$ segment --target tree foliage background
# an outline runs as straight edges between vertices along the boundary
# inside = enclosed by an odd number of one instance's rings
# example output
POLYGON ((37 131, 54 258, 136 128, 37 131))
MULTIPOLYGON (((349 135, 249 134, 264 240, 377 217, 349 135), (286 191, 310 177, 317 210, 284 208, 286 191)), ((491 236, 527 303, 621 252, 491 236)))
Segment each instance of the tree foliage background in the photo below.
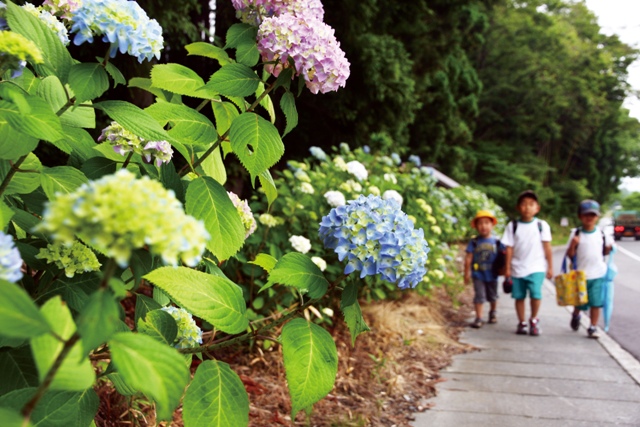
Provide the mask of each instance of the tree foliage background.
MULTIPOLYGON (((486 192, 513 213, 514 195, 529 187, 540 193, 544 215, 554 217, 572 215, 579 200, 590 196, 604 203, 615 192, 622 176, 638 174, 640 125, 621 104, 630 91, 626 71, 639 53, 616 37, 602 34, 594 14, 581 2, 566 0, 541 1, 493 0, 418 0, 414 1, 376 0, 323 0, 327 22, 336 29, 336 35, 351 62, 351 76, 345 89, 319 97, 303 93, 298 103, 301 122, 288 138, 287 156, 305 157, 311 144, 327 149, 343 141, 356 146, 368 145, 375 150, 417 155, 463 183, 473 185, 486 192)), ((178 42, 202 37, 208 24, 209 5, 193 1, 177 6, 155 2, 162 25, 170 29, 168 55, 184 55, 178 42)), ((230 0, 217 0, 215 14, 218 44, 224 45, 223 32, 235 19, 230 0)))

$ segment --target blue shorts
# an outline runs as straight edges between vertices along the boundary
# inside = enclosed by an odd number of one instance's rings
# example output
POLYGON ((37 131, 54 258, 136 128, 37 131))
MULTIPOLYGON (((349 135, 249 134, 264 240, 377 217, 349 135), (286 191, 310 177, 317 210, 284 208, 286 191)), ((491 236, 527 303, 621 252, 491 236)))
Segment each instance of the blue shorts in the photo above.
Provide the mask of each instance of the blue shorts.
POLYGON ((581 310, 586 310, 590 308, 598 308, 603 307, 604 303, 603 292, 603 287, 605 283, 604 278, 595 279, 587 280, 587 286, 588 302, 582 306, 576 307, 581 310))
POLYGON ((512 293, 512 297, 517 300, 521 300, 527 298, 527 290, 531 299, 542 299, 542 287, 545 276, 545 272, 537 272, 524 277, 518 278, 514 277, 512 278, 513 284, 512 293))

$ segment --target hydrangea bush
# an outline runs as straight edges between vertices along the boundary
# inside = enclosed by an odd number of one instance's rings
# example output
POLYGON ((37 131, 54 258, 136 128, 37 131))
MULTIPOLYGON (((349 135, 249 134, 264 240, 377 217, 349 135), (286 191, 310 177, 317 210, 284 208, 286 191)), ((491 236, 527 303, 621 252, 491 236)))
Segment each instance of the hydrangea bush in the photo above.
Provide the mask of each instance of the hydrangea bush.
MULTIPOLYGON (((246 426, 249 421, 249 398, 238 375, 223 360, 226 347, 247 345, 266 339, 280 343, 291 400, 291 417, 308 410, 332 390, 337 372, 337 350, 329 332, 303 315, 324 300, 346 298, 343 310, 356 325, 362 318, 352 289, 359 281, 327 280, 323 273, 331 267, 312 250, 320 244, 317 222, 312 234, 287 234, 281 252, 247 251, 246 241, 260 240, 286 221, 268 211, 280 192, 269 170, 284 154, 283 136, 297 125, 296 96, 304 89, 325 93, 345 86, 350 67, 330 27, 323 22, 323 9, 319 0, 277 0, 233 1, 242 22, 229 27, 224 48, 203 41, 185 46, 188 53, 210 61, 212 75, 202 76, 179 63, 152 64, 150 74, 127 80, 110 60, 116 55, 131 55, 141 62, 158 60, 163 44, 162 28, 133 0, 46 0, 41 6, 0 3, 0 297, 0 365, 4 367, 0 390, 0 419, 3 425, 91 426, 98 410, 107 410, 95 390, 109 388, 127 402, 151 402, 159 423, 180 415, 185 426, 246 426), (229 166, 245 168, 263 208, 252 210, 248 202, 224 187, 229 166), (144 108, 112 97, 116 84, 148 90, 152 104, 144 108), (276 293, 294 296, 292 300, 278 299, 277 315, 258 319, 253 311, 257 297, 268 300, 276 293), (98 52, 94 63, 74 60, 66 46, 69 42, 98 52), (259 271, 262 291, 248 289, 243 273, 259 271), (111 123, 106 129, 97 128, 97 111, 111 123), (241 274, 225 275, 230 264, 239 265, 241 274), (43 165, 42 156, 53 151, 57 153, 43 165), (273 123, 287 123, 281 130, 273 123)), ((308 176, 299 172, 298 195, 319 197, 308 176)), ((367 179, 362 166, 349 165, 354 183, 367 179)))

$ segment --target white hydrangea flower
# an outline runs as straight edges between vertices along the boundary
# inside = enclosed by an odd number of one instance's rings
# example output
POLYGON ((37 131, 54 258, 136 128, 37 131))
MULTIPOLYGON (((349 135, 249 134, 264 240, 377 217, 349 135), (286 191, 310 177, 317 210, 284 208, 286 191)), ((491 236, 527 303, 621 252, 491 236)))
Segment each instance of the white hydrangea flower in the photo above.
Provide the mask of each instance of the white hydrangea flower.
POLYGON ((270 228, 274 227, 280 224, 279 218, 277 218, 270 214, 266 213, 259 215, 258 221, 262 224, 270 228))
POLYGON ((311 248, 311 244, 310 240, 302 236, 293 235, 289 238, 289 242, 292 244, 293 249, 303 254, 308 253, 311 248))
POLYGON ((321 271, 325 271, 327 265, 326 261, 323 258, 315 256, 313 257, 311 257, 311 259, 321 271))
POLYGON ((315 192, 315 190, 311 183, 306 182, 302 182, 299 188, 302 193, 309 194, 314 194, 315 192))
POLYGON ((295 171, 294 176, 297 179, 302 182, 309 183, 311 182, 311 180, 307 173, 302 169, 299 169, 295 171))
POLYGON ((348 172, 356 177, 360 181, 368 179, 368 172, 363 164, 358 161, 354 160, 349 162, 346 164, 348 172))
POLYGON ((347 171, 347 164, 341 156, 336 156, 333 161, 335 165, 339 170, 343 171, 347 171))
POLYGON ((334 207, 338 207, 346 204, 346 200, 344 195, 341 192, 337 191, 329 191, 324 194, 324 196, 330 206, 334 207))
POLYGON ((380 196, 381 194, 381 190, 376 186, 371 186, 368 188, 368 192, 376 196, 380 196))
POLYGON ((395 200, 401 207, 403 203, 403 198, 397 191, 393 190, 387 190, 383 193, 382 197, 385 201, 390 199, 395 200))
POLYGON ((393 184, 397 184, 397 180, 394 174, 392 173, 385 173, 383 177, 385 181, 390 182, 393 184))

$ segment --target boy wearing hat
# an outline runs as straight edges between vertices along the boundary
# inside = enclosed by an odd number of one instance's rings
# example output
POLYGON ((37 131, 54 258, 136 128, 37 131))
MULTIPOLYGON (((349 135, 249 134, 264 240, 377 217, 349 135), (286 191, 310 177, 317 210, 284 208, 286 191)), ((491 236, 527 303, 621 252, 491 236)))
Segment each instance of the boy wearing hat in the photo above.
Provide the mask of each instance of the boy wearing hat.
POLYGON ((582 225, 571 232, 568 243, 567 256, 575 262, 574 267, 585 272, 587 284, 588 303, 582 306, 575 306, 570 325, 575 332, 580 328, 580 311, 590 309, 590 316, 591 324, 587 331, 589 338, 599 338, 597 326, 603 304, 603 295, 604 277, 607 271, 607 265, 603 257, 609 254, 612 248, 612 239, 596 226, 600 212, 600 206, 595 200, 584 200, 579 204, 578 215, 582 225))
POLYGON ((476 317, 471 326, 479 329, 483 324, 483 305, 487 300, 490 304, 490 309, 488 322, 492 324, 497 322, 496 309, 498 296, 497 287, 497 273, 493 267, 498 252, 503 252, 504 248, 492 234, 493 227, 497 224, 497 219, 491 212, 484 210, 479 210, 470 225, 478 231, 478 235, 470 241, 466 249, 467 254, 465 260, 464 280, 467 285, 473 278, 476 317))
POLYGON ((502 241, 506 248, 506 258, 505 281, 512 280, 512 296, 515 301, 516 312, 519 320, 516 333, 522 335, 527 333, 527 325, 529 328, 529 334, 537 337, 540 333, 539 320, 537 316, 540 307, 542 295, 542 287, 545 276, 550 279, 553 277, 551 240, 552 240, 550 228, 548 222, 535 218, 540 209, 537 196, 533 191, 527 190, 519 195, 517 201, 517 209, 520 214, 520 219, 509 223, 505 229, 502 241), (530 298, 531 316, 528 325, 525 321, 525 300, 528 294, 530 298))

